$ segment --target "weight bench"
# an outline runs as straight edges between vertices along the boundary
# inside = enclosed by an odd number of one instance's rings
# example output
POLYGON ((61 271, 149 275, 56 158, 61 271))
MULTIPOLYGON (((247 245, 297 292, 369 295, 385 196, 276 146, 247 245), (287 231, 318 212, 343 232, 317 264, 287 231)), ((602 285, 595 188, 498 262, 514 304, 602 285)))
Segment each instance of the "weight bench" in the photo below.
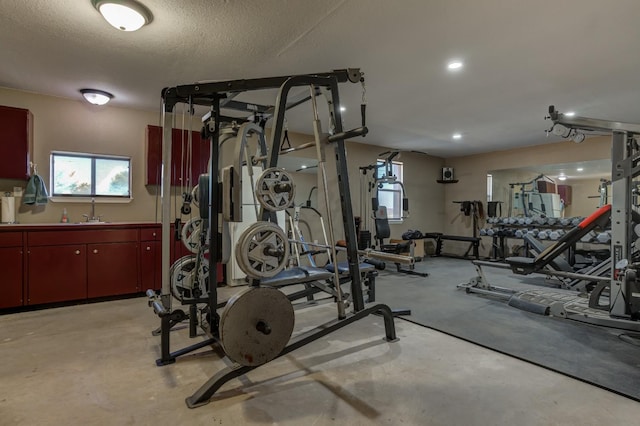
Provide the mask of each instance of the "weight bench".
POLYGON ((509 265, 514 273, 523 275, 527 275, 537 271, 557 260, 558 256, 577 242, 585 235, 597 227, 605 227, 610 218, 611 210, 611 205, 605 205, 597 210, 588 217, 583 220, 578 226, 572 229, 560 239, 542 251, 535 257, 509 257, 505 260, 509 265))
MULTIPOLYGON (((272 277, 263 278, 259 281, 261 285, 276 287, 282 287, 299 284, 304 285, 305 290, 295 293, 295 299, 306 296, 309 302, 314 301, 313 294, 320 292, 324 292, 337 298, 337 293, 334 287, 324 283, 334 278, 333 265, 327 265, 326 269, 312 266, 299 266, 290 268, 282 271, 272 277)), ((369 298, 367 302, 372 302, 375 298, 375 276, 377 276, 374 266, 366 264, 360 264, 360 273, 367 272, 365 284, 367 285, 369 298)), ((349 274, 348 263, 339 264, 339 274, 343 275, 338 286, 350 281, 350 277, 344 276, 349 274)), ((349 295, 344 293, 345 300, 349 295)))
MULTIPOLYGON (((528 244, 531 252, 536 256, 540 255, 546 249, 544 245, 540 240, 536 239, 533 235, 525 234, 523 237, 524 241, 528 244)), ((574 271, 573 267, 563 258, 563 257, 559 256, 550 261, 548 265, 552 270, 570 272, 574 271)))
POLYGON ((436 242, 436 247, 435 256, 442 256, 443 241, 447 240, 454 241, 470 242, 469 247, 465 253, 462 257, 466 259, 469 255, 469 251, 473 251, 473 256, 475 259, 479 259, 479 249, 481 238, 479 237, 458 236, 454 235, 448 235, 440 233, 426 233, 423 238, 433 238, 436 242))
MULTIPOLYGON (((359 263, 359 269, 360 273, 363 278, 363 282, 367 289, 367 298, 366 302, 370 303, 375 301, 375 281, 378 273, 373 265, 366 263, 359 263)), ((338 262, 338 272, 340 276, 340 284, 347 283, 350 279, 349 272, 349 266, 347 262, 338 262)), ((333 274, 334 270, 334 264, 328 264, 324 267, 333 274)))

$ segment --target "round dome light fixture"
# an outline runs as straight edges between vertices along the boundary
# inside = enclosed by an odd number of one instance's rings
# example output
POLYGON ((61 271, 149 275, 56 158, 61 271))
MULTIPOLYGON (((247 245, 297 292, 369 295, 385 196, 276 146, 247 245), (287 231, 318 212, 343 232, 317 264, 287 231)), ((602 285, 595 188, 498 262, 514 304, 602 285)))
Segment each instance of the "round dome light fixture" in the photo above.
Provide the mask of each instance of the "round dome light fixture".
POLYGON ((114 96, 110 93, 105 91, 94 89, 81 89, 80 92, 87 101, 92 104, 97 105, 104 105, 108 103, 114 96))
POLYGON ((142 4, 134 0, 91 0, 92 4, 101 14, 108 23, 114 27, 122 31, 136 31, 153 20, 153 16, 149 9, 142 4))

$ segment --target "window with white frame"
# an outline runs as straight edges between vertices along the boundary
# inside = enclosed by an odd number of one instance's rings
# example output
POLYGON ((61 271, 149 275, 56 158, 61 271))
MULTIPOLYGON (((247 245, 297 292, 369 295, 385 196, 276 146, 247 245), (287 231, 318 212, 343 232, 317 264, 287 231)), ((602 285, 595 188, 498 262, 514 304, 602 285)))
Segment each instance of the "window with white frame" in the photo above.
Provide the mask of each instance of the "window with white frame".
POLYGON ((390 168, 391 176, 387 175, 389 171, 384 160, 377 160, 377 179, 383 179, 380 183, 378 189, 378 199, 379 205, 387 207, 388 221, 402 221, 402 206, 403 192, 401 184, 403 181, 403 163, 399 162, 393 161, 390 168), (383 181, 385 177, 390 178, 388 183, 383 181))
POLYGON ((129 157, 66 152, 51 152, 51 197, 102 197, 131 198, 131 161, 129 157))

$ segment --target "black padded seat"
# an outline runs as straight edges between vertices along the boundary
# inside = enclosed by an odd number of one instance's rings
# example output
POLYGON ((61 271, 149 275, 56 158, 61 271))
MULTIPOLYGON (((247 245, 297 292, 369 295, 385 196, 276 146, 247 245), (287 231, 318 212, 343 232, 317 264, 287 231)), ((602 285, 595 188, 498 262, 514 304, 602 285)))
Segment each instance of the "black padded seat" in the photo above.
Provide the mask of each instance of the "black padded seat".
MULTIPOLYGON (((336 265, 338 265, 338 274, 349 274, 349 266, 348 262, 340 262, 336 265)), ((365 263, 359 263, 359 269, 361 273, 367 273, 375 270, 375 266, 365 263)), ((332 273, 334 272, 334 264, 327 264, 325 268, 332 273)))
POLYGON ((530 274, 534 272, 538 269, 536 263, 536 258, 530 257, 508 257, 506 260, 514 273, 526 275, 530 274))
POLYGON ((324 281, 332 278, 333 273, 323 268, 311 267, 292 267, 292 268, 281 271, 273 277, 263 278, 259 281, 263 285, 267 285, 275 287, 306 283, 316 281, 324 281))

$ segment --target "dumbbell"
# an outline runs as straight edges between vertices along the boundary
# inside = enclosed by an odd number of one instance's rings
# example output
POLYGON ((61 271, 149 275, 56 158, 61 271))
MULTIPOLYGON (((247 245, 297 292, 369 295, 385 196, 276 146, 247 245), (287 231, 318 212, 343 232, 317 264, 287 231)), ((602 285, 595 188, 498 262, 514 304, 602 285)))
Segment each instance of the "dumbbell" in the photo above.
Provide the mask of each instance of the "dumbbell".
POLYGON ((504 234, 508 237, 514 237, 516 232, 516 230, 512 228, 507 228, 509 229, 505 229, 504 234))
POLYGON ((556 219, 558 218, 551 217, 547 217, 546 220, 546 224, 549 225, 555 225, 558 220, 556 219))
POLYGON ((528 231, 526 228, 524 229, 519 229, 515 231, 514 236, 517 238, 523 238, 524 236, 528 231))
POLYGON ((542 230, 538 232, 537 238, 541 240, 545 240, 548 239, 549 235, 549 231, 547 230, 542 230))
POLYGON ((589 233, 583 236, 580 240, 581 242, 588 243, 594 241, 596 241, 597 233, 593 231, 590 231, 589 233))
POLYGON ((525 219, 525 223, 526 225, 530 225, 533 224, 534 221, 532 217, 526 217, 525 219))
POLYGON ((556 241, 560 239, 565 233, 563 230, 559 229, 557 230, 552 230, 549 234, 548 236, 550 240, 556 241))
POLYGON ((585 218, 583 217, 576 217, 572 219, 571 226, 575 227, 579 225, 581 221, 585 218))
POLYGON ((511 218, 507 217, 502 217, 500 223, 503 224, 509 224, 509 219, 511 218))
POLYGON ((487 234, 487 229, 483 228, 482 227, 479 231, 479 235, 482 236, 486 236, 487 234))
POLYGON ((610 244, 611 240, 611 231, 606 231, 599 233, 596 238, 597 242, 604 244, 610 244))
POLYGON ((634 231, 636 235, 640 237, 640 224, 636 224, 634 227, 634 231))
POLYGON ((509 217, 508 220, 508 224, 512 225, 517 223, 518 221, 519 220, 515 217, 509 217))
POLYGON ((525 225, 526 218, 524 217, 520 217, 517 219, 517 223, 520 225, 525 225))
POLYGON ((542 225, 546 224, 546 217, 538 216, 534 218, 534 222, 537 224, 542 225))
POLYGON ((560 225, 566 227, 566 226, 570 226, 573 219, 574 218, 561 218, 559 222, 560 225))
POLYGON ((500 228, 489 228, 487 229, 486 230, 486 234, 484 235, 491 236, 495 235, 499 229, 500 228))
POLYGON ((539 230, 537 229, 534 229, 527 231, 526 235, 533 236, 533 237, 537 237, 539 230))

